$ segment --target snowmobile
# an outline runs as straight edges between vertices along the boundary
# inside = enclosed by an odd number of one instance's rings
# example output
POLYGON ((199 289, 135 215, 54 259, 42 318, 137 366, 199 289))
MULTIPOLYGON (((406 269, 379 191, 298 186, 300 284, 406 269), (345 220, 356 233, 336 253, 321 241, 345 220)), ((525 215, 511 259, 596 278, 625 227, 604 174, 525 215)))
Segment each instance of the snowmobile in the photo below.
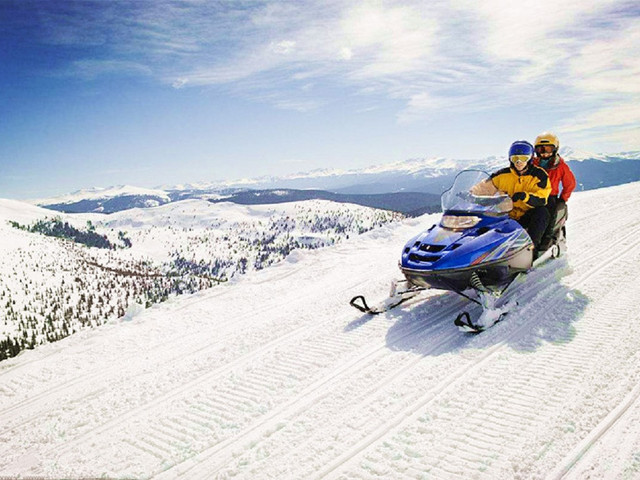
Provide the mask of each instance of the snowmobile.
POLYGON ((482 314, 473 322, 469 313, 465 311, 459 314, 454 323, 461 331, 480 332, 500 321, 515 303, 510 297, 509 292, 524 274, 549 259, 561 256, 566 250, 566 211, 555 220, 552 241, 544 251, 534 251, 534 244, 525 229, 516 221, 508 217, 513 205, 510 197, 494 188, 488 173, 478 170, 464 170, 457 175, 451 188, 445 191, 441 197, 443 215, 440 222, 408 241, 402 252, 399 266, 405 280, 393 283, 389 298, 379 306, 370 307, 361 294, 353 298, 349 303, 360 311, 372 314, 381 313, 402 303, 426 289, 435 289, 455 292, 482 307, 482 314))

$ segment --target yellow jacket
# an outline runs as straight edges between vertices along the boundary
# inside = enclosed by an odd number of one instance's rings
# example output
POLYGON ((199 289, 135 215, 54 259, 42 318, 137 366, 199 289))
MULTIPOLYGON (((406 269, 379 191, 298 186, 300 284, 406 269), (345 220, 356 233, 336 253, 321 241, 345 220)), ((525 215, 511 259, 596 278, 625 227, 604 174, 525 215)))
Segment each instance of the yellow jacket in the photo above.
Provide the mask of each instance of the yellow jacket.
POLYGON ((549 196, 551 191, 551 185, 547 174, 545 170, 530 163, 524 171, 519 173, 512 167, 507 167, 496 172, 491 175, 491 180, 493 184, 497 189, 506 193, 511 197, 518 192, 524 192, 524 199, 519 199, 513 202, 513 210, 509 213, 510 217, 516 220, 520 219, 526 212, 532 208, 546 205, 549 196))

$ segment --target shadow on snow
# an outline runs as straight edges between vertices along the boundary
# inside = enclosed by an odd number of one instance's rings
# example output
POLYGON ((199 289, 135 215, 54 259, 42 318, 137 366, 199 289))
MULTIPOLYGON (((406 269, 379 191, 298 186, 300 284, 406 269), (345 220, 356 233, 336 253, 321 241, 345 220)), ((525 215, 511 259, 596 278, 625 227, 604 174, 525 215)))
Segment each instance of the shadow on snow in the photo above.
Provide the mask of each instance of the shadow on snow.
MULTIPOLYGON (((581 318, 589 302, 587 297, 561 282, 562 278, 569 270, 566 260, 560 259, 530 272, 514 297, 519 299, 519 304, 510 311, 501 322, 481 333, 476 334, 460 332, 453 322, 457 315, 463 311, 468 311, 474 320, 481 314, 481 307, 452 292, 437 294, 411 306, 403 305, 385 314, 386 318, 394 322, 387 332, 386 339, 388 348, 399 351, 410 351, 421 355, 432 356, 455 352, 468 348, 486 348, 504 342, 514 349, 523 352, 531 352, 544 343, 564 343, 572 340, 575 335, 574 323, 581 318), (522 300, 524 294, 527 298, 522 300)), ((345 332, 361 327, 371 319, 371 315, 363 315, 346 326, 345 332)))

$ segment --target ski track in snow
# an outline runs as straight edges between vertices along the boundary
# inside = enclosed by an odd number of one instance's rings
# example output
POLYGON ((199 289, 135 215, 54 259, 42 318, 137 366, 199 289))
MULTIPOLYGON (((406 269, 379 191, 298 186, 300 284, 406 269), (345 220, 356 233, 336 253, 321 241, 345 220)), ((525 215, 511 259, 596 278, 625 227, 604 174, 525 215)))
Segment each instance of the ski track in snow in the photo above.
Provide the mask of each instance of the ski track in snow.
POLYGON ((571 201, 568 228, 568 255, 529 273, 519 288, 519 306, 502 322, 480 335, 459 333, 452 320, 462 310, 478 311, 457 295, 431 291, 384 315, 366 317, 347 305, 353 294, 364 293, 371 299, 385 297, 390 279, 398 278, 397 261, 403 243, 439 217, 430 216, 377 230, 334 248, 310 252, 227 285, 151 308, 130 322, 112 323, 27 352, 0 365, 0 475, 41 475, 50 477, 179 478, 333 478, 337 479, 470 478, 484 479, 539 478, 633 478, 640 475, 640 343, 628 326, 639 321, 637 271, 640 264, 640 213, 636 207, 640 183, 575 194, 571 201))

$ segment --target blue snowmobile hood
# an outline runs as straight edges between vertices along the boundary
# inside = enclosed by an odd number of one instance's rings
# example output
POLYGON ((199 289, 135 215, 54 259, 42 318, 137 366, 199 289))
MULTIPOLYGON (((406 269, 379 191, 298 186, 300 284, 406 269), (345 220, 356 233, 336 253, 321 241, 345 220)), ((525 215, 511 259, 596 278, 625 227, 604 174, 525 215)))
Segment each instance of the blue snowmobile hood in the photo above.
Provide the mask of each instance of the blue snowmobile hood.
POLYGON ((506 216, 501 217, 480 217, 480 222, 474 227, 464 230, 454 230, 435 225, 412 239, 406 244, 401 257, 401 267, 413 270, 441 271, 474 268, 505 260, 516 254, 531 243, 529 236, 519 224, 506 216))

